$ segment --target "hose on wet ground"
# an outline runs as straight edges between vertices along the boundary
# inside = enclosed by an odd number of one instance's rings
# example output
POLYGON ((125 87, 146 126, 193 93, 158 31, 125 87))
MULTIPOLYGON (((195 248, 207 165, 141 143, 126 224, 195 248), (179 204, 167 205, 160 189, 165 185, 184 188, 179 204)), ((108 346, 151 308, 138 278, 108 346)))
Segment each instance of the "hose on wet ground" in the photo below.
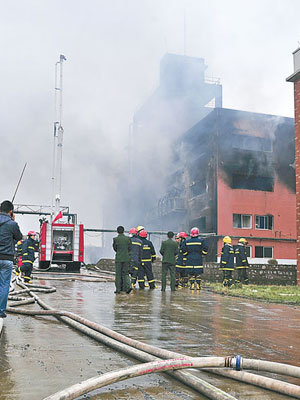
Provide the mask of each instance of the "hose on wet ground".
MULTIPOLYGON (((185 357, 185 359, 191 359, 185 356, 136 341, 100 325, 94 323, 72 313, 57 311, 48 306, 29 290, 29 294, 46 310, 40 310, 36 311, 30 310, 19 310, 20 312, 30 315, 53 315, 74 327, 105 344, 140 360, 147 361, 151 361, 157 358, 149 356, 145 351, 163 358, 168 358, 185 357), (108 336, 122 342, 123 345, 115 340, 111 341, 108 336), (126 344, 133 347, 128 348, 126 344), (142 348, 143 352, 137 350, 142 348), (105 333, 102 336, 100 332, 105 333), (90 330, 92 330, 99 332, 97 333, 90 330)), ((256 385, 300 398, 300 389, 298 386, 286 383, 269 378, 259 377, 257 375, 235 371, 221 370, 213 371, 209 369, 209 372, 216 372, 220 371, 224 377, 228 372, 227 377, 232 377, 236 374, 241 377, 245 375, 245 382, 252 383, 256 385)), ((175 371, 171 373, 184 383, 199 391, 199 382, 200 384, 200 392, 208 397, 213 399, 228 398, 234 398, 223 392, 204 381, 203 381, 191 374, 185 371, 175 371), (182 374, 184 375, 182 380, 182 374)), ((288 376, 300 377, 300 368, 278 363, 274 363, 258 360, 253 360, 243 359, 243 367, 261 370, 290 375, 288 376)), ((11 312, 18 312, 17 310, 11 309, 7 310, 11 312)), ((27 288, 22 282, 21 287, 27 288)))
POLYGON ((199 357, 201 358, 178 359, 162 360, 136 365, 117 371, 110 372, 94 378, 92 378, 51 395, 44 400, 68 400, 73 399, 99 388, 127 379, 152 373, 162 372, 172 370, 187 368, 202 368, 209 365, 215 364, 216 368, 224 365, 224 357, 199 357))
MULTIPOLYGON (((10 307, 6 307, 8 312, 25 314, 30 315, 52 315, 61 320, 67 324, 100 342, 106 345, 141 361, 145 362, 157 360, 157 357, 150 355, 143 351, 116 340, 107 336, 110 332, 115 333, 118 338, 118 334, 111 330, 77 315, 66 311, 58 311, 49 306, 40 299, 33 291, 29 290, 28 293, 45 310, 35 310, 15 309, 10 307), (107 333, 102 335, 101 331, 107 333)), ((211 385, 207 382, 185 371, 177 371, 171 372, 170 370, 169 374, 200 393, 213 400, 234 400, 234 397, 211 385)), ((25 289, 26 285, 19 281, 18 285, 25 289)), ((145 344, 141 342, 139 342, 141 349, 145 344)), ((130 339, 122 335, 119 335, 126 339, 130 339)))

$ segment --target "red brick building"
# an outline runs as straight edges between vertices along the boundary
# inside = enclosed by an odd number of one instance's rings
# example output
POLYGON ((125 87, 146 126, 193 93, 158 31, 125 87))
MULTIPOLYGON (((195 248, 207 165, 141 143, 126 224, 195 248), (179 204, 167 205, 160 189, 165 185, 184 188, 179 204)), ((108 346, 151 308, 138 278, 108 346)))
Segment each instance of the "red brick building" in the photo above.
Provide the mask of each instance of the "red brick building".
POLYGON ((210 239, 209 261, 215 261, 220 254, 224 236, 231 235, 235 244, 241 236, 249 241, 248 252, 251 263, 266 263, 270 259, 276 259, 279 264, 296 264, 296 228, 295 213, 296 209, 294 151, 294 122, 291 118, 220 108, 216 108, 183 135, 176 145, 180 150, 176 164, 180 166, 169 178, 166 187, 166 194, 158 203, 157 218, 152 227, 158 229, 158 224, 166 229, 189 231, 190 227, 197 226, 202 233, 214 233, 215 237, 210 239))
POLYGON ((299 154, 300 150, 300 47, 293 53, 294 63, 294 73, 289 77, 287 79, 288 82, 294 82, 294 93, 295 115, 295 153, 296 175, 296 209, 297 231, 297 284, 300 285, 300 164, 299 166, 300 158, 299 154))

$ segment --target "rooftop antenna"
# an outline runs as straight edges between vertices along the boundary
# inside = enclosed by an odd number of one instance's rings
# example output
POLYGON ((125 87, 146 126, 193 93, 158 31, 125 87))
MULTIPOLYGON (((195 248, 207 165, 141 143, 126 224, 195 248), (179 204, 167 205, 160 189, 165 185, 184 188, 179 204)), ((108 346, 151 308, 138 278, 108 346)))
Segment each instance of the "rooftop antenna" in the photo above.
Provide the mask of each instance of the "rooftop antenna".
POLYGON ((62 124, 62 114, 63 96, 63 62, 66 61, 66 57, 64 55, 60 55, 59 61, 56 62, 55 67, 55 112, 54 133, 53 156, 52 184, 52 219, 55 212, 56 215, 60 209, 61 187, 62 165, 62 157, 63 135, 64 130, 62 124))

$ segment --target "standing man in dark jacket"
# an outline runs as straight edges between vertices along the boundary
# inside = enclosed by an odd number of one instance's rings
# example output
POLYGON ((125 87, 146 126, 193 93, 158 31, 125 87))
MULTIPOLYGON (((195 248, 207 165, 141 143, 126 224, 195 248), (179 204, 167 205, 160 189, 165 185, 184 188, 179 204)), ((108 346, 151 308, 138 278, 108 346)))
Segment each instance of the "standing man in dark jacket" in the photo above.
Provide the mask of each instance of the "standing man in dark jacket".
POLYGON ((230 236, 225 236, 223 239, 224 245, 222 249, 221 256, 219 271, 223 271, 223 286, 226 287, 231 287, 234 283, 232 275, 233 274, 234 266, 234 250, 231 244, 231 240, 232 241, 230 236))
POLYGON ((5 311, 9 292, 10 282, 13 265, 14 256, 15 250, 15 244, 17 241, 22 239, 22 233, 21 233, 18 225, 15 221, 15 217, 13 213, 14 208, 12 203, 7 200, 1 203, 0 208, 0 318, 5 318, 6 316, 5 311))
POLYGON ((173 240, 174 234, 173 232, 169 231, 167 234, 168 239, 162 242, 160 250, 161 255, 163 256, 162 261, 162 282, 161 291, 165 291, 166 287, 166 280, 168 269, 170 272, 170 283, 171 291, 175 291, 175 272, 176 256, 179 250, 178 248, 178 244, 173 240))
POLYGON ((248 285, 249 281, 248 277, 248 273, 247 273, 249 266, 246 253, 246 249, 245 247, 248 243, 248 241, 244 238, 240 238, 235 250, 236 262, 236 267, 238 275, 237 280, 236 278, 236 283, 243 283, 247 285, 248 285))
POLYGON ((16 273, 17 277, 22 271, 23 275, 23 278, 25 283, 32 283, 31 276, 32 271, 33 267, 33 263, 35 259, 35 252, 38 251, 38 242, 35 240, 36 236, 36 232, 34 231, 29 231, 27 235, 27 239, 23 241, 22 248, 22 263, 21 267, 17 267, 16 269, 16 273))
POLYGON ((131 257, 131 242, 130 238, 124 235, 124 226, 118 226, 117 229, 118 236, 113 238, 113 248, 116 253, 115 259, 116 273, 115 278, 116 294, 120 293, 122 288, 127 293, 131 293, 131 286, 129 276, 129 268, 131 257))
POLYGON ((131 266, 132 270, 131 279, 131 288, 135 288, 137 277, 140 270, 141 272, 141 266, 142 252, 143 244, 142 240, 138 237, 138 233, 136 228, 131 228, 129 232, 131 236, 130 241, 131 239, 131 266))

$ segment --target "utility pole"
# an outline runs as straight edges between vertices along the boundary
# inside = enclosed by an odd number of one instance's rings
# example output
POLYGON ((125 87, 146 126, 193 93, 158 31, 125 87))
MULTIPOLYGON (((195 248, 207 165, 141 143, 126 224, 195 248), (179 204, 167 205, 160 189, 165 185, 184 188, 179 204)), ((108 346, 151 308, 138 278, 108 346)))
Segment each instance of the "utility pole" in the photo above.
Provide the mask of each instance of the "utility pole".
POLYGON ((53 156, 52 184, 52 219, 55 212, 56 215, 60 210, 61 190, 62 166, 62 156, 63 136, 64 130, 62 125, 62 121, 63 91, 63 62, 67 60, 64 55, 60 55, 59 61, 55 65, 55 112, 54 133, 53 156))

